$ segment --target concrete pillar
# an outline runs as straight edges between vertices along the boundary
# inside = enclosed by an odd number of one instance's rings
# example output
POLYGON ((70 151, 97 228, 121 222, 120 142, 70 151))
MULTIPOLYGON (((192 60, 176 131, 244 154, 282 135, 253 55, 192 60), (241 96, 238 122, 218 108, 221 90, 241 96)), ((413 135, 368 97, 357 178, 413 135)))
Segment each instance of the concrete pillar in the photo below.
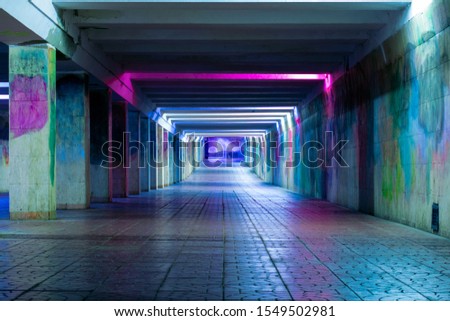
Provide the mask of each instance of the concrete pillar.
POLYGON ((38 45, 18 46, 11 46, 9 50, 10 115, 10 127, 9 131, 10 139, 10 219, 56 219, 56 96, 56 51, 52 46, 45 44, 38 45))
POLYGON ((170 163, 169 156, 170 158, 169 149, 169 133, 168 131, 164 129, 163 132, 163 151, 164 171, 164 187, 165 187, 169 186, 170 182, 170 163))
POLYGON ((136 195, 140 194, 140 151, 142 150, 140 142, 140 112, 130 111, 128 113, 128 127, 130 135, 130 140, 128 152, 129 154, 128 184, 129 192, 130 195, 136 195))
POLYGON ((267 146, 268 150, 269 160, 268 165, 269 163, 268 169, 270 169, 269 175, 267 180, 265 181, 271 184, 274 184, 276 167, 274 166, 276 161, 276 150, 277 149, 273 148, 273 144, 277 141, 277 135, 275 131, 271 131, 269 135, 269 141, 267 142, 267 146))
POLYGON ((129 139, 128 134, 128 106, 126 102, 114 102, 112 105, 112 136, 114 143, 114 151, 118 153, 117 156, 121 155, 113 166, 113 197, 124 198, 129 195, 128 182, 128 172, 127 165, 129 161, 127 158, 128 156, 128 143, 129 139))
POLYGON ((90 166, 91 188, 91 202, 111 202, 113 194, 112 175, 112 164, 105 163, 112 154, 110 148, 112 145, 112 119, 111 90, 95 90, 90 92, 90 166))
POLYGON ((9 190, 9 112, 7 104, 2 105, 0 100, 0 178, 0 193, 7 193, 9 190))
POLYGON ((158 158, 158 124, 152 120, 149 120, 149 142, 148 146, 149 154, 149 161, 150 177, 149 181, 150 189, 154 190, 158 189, 158 181, 159 183, 158 174, 159 171, 157 166, 158 158))
POLYGON ((175 183, 175 184, 180 182, 180 165, 179 167, 180 161, 180 145, 179 134, 177 134, 173 136, 173 160, 172 162, 174 179, 173 183, 175 183))
POLYGON ((165 171, 164 170, 164 130, 161 126, 157 125, 157 162, 161 164, 157 167, 158 189, 164 188, 165 171))
POLYGON ((149 119, 141 115, 140 120, 140 141, 145 147, 140 153, 140 187, 142 192, 149 191, 149 175, 148 156, 148 152, 149 131, 149 119))
POLYGON ((56 91, 57 97, 56 120, 56 179, 58 186, 64 186, 64 188, 57 188, 57 208, 66 209, 81 209, 88 208, 90 204, 90 185, 89 166, 90 144, 88 77, 84 74, 76 74, 62 77, 57 80, 56 91))
POLYGON ((191 170, 192 158, 192 140, 190 137, 188 140, 184 142, 183 158, 184 160, 183 176, 183 180, 184 180, 188 177, 191 170))
POLYGON ((175 168, 174 163, 174 153, 173 144, 174 138, 173 134, 169 132, 168 135, 168 167, 167 165, 168 170, 168 174, 169 178, 168 185, 173 185, 175 181, 175 177, 174 168, 175 168))
POLYGON ((179 169, 180 181, 183 181, 184 179, 186 163, 186 143, 181 139, 180 138, 178 146, 179 152, 179 169))

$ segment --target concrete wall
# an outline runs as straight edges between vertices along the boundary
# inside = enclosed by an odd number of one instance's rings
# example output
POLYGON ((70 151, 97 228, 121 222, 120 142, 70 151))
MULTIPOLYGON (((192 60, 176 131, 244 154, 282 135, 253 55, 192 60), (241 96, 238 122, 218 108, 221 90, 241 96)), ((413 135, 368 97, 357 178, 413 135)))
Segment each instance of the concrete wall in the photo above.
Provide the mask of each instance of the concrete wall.
POLYGON ((0 193, 5 193, 9 191, 9 120, 8 105, 4 106, 0 106, 0 193))
MULTIPOLYGON (((329 88, 307 105, 300 108, 298 117, 291 128, 283 130, 277 139, 281 141, 292 139, 295 152, 300 152, 304 142, 316 140, 325 145, 325 131, 333 132, 335 142, 342 139, 349 141, 342 153, 348 164, 348 168, 338 166, 311 168, 301 165, 294 169, 285 169, 285 159, 277 157, 278 164, 273 182, 308 196, 325 199, 345 206, 431 232, 432 203, 440 204, 440 234, 450 238, 450 198, 446 193, 450 188, 450 124, 445 120, 450 119, 450 31, 449 27, 450 5, 448 1, 434 1, 433 5, 422 14, 415 17, 400 30, 354 67, 350 69, 329 88)), ((267 175, 271 170, 265 163, 254 170, 263 179, 270 181, 267 175)))

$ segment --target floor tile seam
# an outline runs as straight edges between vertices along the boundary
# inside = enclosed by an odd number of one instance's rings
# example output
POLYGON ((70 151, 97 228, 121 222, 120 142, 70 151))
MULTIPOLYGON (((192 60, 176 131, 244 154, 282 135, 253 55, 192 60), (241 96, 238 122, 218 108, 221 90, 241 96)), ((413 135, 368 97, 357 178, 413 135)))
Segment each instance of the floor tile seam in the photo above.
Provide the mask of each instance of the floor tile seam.
MULTIPOLYGON (((292 235, 297 238, 297 239, 321 264, 327 268, 329 272, 333 275, 345 286, 351 291, 359 298, 362 300, 362 298, 351 288, 344 282, 342 280, 331 268, 316 255, 316 253, 311 250, 306 242, 303 241, 299 236, 294 233, 274 216, 271 212, 270 215, 272 215, 276 221, 278 221, 280 225, 284 226, 284 228, 288 230, 292 235)), ((258 201, 254 199, 255 202, 259 204, 259 202, 258 201)), ((260 204, 260 206, 264 207, 264 206, 260 204)), ((250 196, 251 198, 251 194, 249 194, 250 196)))
MULTIPOLYGON (((269 257, 273 266, 276 270, 279 277, 282 282, 285 289, 288 293, 290 297, 291 300, 294 301, 294 298, 288 286, 285 282, 281 275, 279 270, 274 261, 269 251, 268 250, 264 240, 259 232, 259 230, 257 230, 260 240, 264 246, 267 254, 269 257)), ((246 213, 248 217, 255 229, 257 229, 252 219, 245 209, 240 201, 239 197, 237 197, 238 202, 240 203, 246 213)))

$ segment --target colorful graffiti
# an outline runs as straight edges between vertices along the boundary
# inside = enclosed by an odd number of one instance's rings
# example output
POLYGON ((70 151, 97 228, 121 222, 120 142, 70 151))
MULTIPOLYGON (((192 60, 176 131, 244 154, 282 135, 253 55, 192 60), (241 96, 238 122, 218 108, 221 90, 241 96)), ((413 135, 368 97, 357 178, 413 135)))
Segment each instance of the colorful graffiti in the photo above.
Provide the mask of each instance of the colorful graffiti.
MULTIPOLYGON (((377 49, 349 70, 314 100, 300 108, 293 136, 295 151, 299 152, 302 145, 309 140, 317 140, 323 143, 324 131, 331 131, 337 139, 349 140, 343 155, 350 167, 310 168, 301 165, 296 169, 293 187, 285 177, 290 173, 284 166, 284 158, 277 158, 279 168, 284 168, 284 173, 276 171, 274 179, 275 183, 299 192, 304 195, 325 199, 348 207, 430 231, 431 227, 431 209, 433 203, 439 203, 442 215, 440 233, 450 237, 450 198, 443 192, 450 188, 449 154, 450 150, 450 126, 445 122, 450 116, 450 61, 450 30, 448 24, 438 24, 436 17, 443 13, 438 0, 435 6, 429 7, 425 13, 410 20, 404 28, 383 43, 384 55, 377 49)), ((290 140, 288 132, 281 132, 281 141, 290 140)), ((263 178, 264 168, 254 170, 263 178)))
POLYGON ((11 95, 10 99, 10 122, 11 132, 14 136, 16 138, 31 132, 39 131, 45 126, 48 120, 48 108, 47 85, 42 76, 38 76, 30 77, 22 75, 15 75, 11 83, 10 88, 11 95))

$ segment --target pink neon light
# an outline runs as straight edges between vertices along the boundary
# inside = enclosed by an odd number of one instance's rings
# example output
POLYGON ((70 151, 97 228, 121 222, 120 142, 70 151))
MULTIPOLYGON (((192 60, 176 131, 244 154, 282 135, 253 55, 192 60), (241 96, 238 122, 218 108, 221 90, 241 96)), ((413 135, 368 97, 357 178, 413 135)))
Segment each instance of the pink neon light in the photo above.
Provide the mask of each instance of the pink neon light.
POLYGON ((329 91, 332 85, 332 79, 330 74, 326 75, 326 76, 324 80, 325 80, 325 90, 329 91))
POLYGON ((274 74, 244 73, 126 73, 130 80, 202 80, 258 80, 266 81, 274 80, 327 80, 330 74, 274 74))

